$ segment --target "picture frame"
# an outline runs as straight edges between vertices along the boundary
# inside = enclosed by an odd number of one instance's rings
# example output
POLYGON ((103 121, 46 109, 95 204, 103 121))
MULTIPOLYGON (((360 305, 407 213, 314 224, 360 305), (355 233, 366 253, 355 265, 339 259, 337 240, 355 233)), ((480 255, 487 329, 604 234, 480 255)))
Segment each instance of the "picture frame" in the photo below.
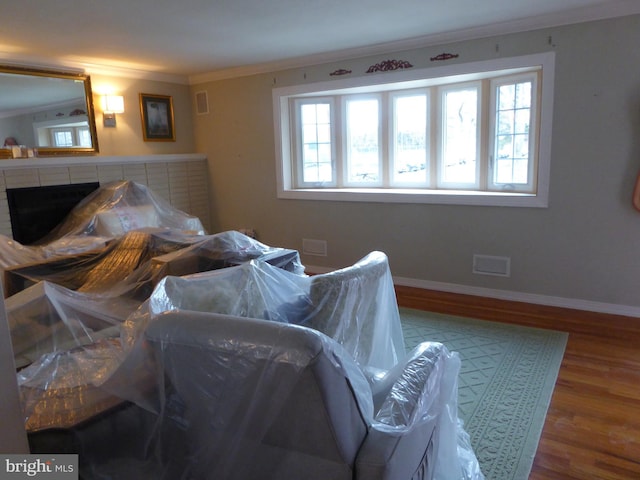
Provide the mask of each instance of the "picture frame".
POLYGON ((175 130, 172 96, 154 94, 140 93, 140 106, 143 135, 144 141, 175 141, 175 130))

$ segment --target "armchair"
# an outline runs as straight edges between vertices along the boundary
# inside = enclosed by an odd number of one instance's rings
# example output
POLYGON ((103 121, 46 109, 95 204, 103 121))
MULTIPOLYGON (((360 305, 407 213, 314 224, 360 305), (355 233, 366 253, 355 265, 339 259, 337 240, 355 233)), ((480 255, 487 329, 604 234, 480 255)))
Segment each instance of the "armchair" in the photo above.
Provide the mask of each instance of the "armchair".
POLYGON ((261 261, 251 261, 239 266, 182 277, 168 276, 163 278, 149 298, 149 309, 153 314, 175 309, 228 314, 243 317, 259 318, 311 327, 324 333, 340 343, 362 368, 366 368, 369 376, 389 369, 405 358, 405 347, 393 283, 386 255, 381 252, 373 252, 351 266, 322 275, 305 276, 290 272, 261 261))
POLYGON ((387 257, 383 252, 373 251, 353 265, 324 274, 311 277, 309 291, 309 309, 307 315, 300 323, 318 330, 336 340, 348 350, 360 365, 387 370, 404 358, 405 349, 396 297, 387 257))
MULTIPOLYGON (((408 361, 391 372, 375 398, 366 379, 349 354, 336 342, 320 332, 301 326, 211 313, 172 311, 160 314, 151 321, 144 334, 144 350, 151 352, 155 368, 159 411, 157 423, 144 432, 147 444, 155 446, 151 454, 139 461, 141 471, 154 471, 157 478, 218 479, 318 479, 414 480, 431 478, 439 460, 435 456, 444 447, 435 445, 446 438, 438 432, 448 425, 453 428, 449 448, 455 456, 444 459, 451 478, 461 478, 461 467, 457 464, 455 424, 446 418, 456 407, 455 393, 446 387, 445 377, 457 375, 460 360, 440 343, 424 343, 411 353, 408 361)), ((122 462, 130 469, 131 459, 122 462)))

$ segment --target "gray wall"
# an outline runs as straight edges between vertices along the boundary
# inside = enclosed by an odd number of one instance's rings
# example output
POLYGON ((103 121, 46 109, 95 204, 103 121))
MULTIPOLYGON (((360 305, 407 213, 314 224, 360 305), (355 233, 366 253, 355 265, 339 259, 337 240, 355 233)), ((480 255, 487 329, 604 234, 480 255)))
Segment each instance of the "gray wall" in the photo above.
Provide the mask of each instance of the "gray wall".
POLYGON ((95 74, 91 76, 98 142, 101 156, 115 156, 193 153, 195 143, 192 122, 192 106, 189 86, 152 80, 108 76, 95 74), (139 96, 140 93, 163 95, 170 95, 173 101, 176 141, 143 141, 139 96), (125 105, 125 113, 116 115, 117 124, 115 128, 103 127, 102 95, 106 92, 123 95, 125 105))
POLYGON ((330 268, 348 265, 375 248, 388 253, 394 276, 425 282, 431 282, 536 296, 537 295, 632 307, 640 307, 640 214, 630 205, 634 182, 640 168, 640 48, 640 16, 628 17, 446 45, 265 74, 210 82, 192 86, 192 91, 208 91, 210 115, 194 115, 196 150, 209 156, 214 230, 249 227, 257 230, 261 242, 301 249, 303 238, 328 240, 328 257, 303 257, 304 264, 330 268), (373 63, 393 58, 410 61, 417 69, 433 66, 429 58, 443 52, 458 53, 460 58, 448 62, 463 62, 549 51, 556 51, 556 74, 549 209, 360 203, 277 199, 271 87, 330 80, 329 72, 345 67, 360 76, 373 63), (476 253, 511 257, 511 278, 472 275, 472 255, 476 253))

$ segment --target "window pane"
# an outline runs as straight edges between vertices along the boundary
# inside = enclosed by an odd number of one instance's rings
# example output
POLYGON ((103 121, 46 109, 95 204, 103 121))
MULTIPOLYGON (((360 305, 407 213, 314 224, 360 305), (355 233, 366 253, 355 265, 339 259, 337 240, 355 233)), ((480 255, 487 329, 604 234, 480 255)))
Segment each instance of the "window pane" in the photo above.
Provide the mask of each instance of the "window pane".
POLYGON ((81 147, 91 147, 92 145, 90 133, 88 128, 79 128, 78 131, 79 143, 81 147))
POLYGON ((445 92, 443 104, 444 114, 443 137, 443 166, 442 177, 445 182, 452 183, 475 183, 476 179, 477 111, 477 97, 478 93, 476 88, 460 90, 445 92))
POLYGON ((499 134, 510 134, 514 133, 514 127, 513 129, 514 121, 514 111, 501 111, 498 115, 498 126, 497 130, 499 134))
POLYGON ((514 164, 513 173, 513 183, 520 183, 522 184, 527 183, 528 173, 528 160, 516 160, 512 163, 514 164))
POLYGON ((73 147, 73 139, 72 132, 68 130, 60 130, 54 132, 54 145, 58 147, 73 147))
POLYGON ((317 143, 317 124, 303 124, 303 143, 306 144, 313 143, 313 144, 317 143))
POLYGON ((531 116, 531 93, 532 81, 511 84, 499 86, 496 91, 497 98, 495 150, 496 157, 494 179, 495 183, 502 184, 528 184, 528 178, 530 147, 529 136, 531 116))
POLYGON ((532 86, 531 82, 523 82, 515 85, 515 89, 516 95, 515 104, 516 108, 530 108, 531 104, 531 90, 532 86))
POLYGON ((514 105, 515 99, 515 85, 511 84, 512 85, 504 85, 500 87, 499 91, 500 93, 498 101, 498 110, 501 111, 512 109, 514 105))
POLYGON ((528 175, 528 164, 527 160, 498 160, 497 165, 497 177, 496 182, 505 184, 522 183, 526 183, 528 175))
POLYGON ((527 133, 529 132, 530 111, 527 107, 527 109, 520 109, 515 111, 514 128, 514 133, 518 134, 527 133))
POLYGON ((349 183, 370 182, 378 182, 380 177, 379 154, 379 141, 378 137, 379 125, 379 103, 377 99, 367 99, 365 100, 351 100, 347 102, 347 139, 348 179, 349 183))
POLYGON ((330 104, 326 103, 304 104, 300 106, 302 125, 301 131, 303 179, 305 183, 331 182, 333 177, 332 173, 331 142, 330 104))
POLYGON ((513 169, 514 163, 510 160, 504 160, 498 159, 496 162, 496 183, 510 183, 513 178, 513 169))
POLYGON ((331 138, 331 131, 330 124, 319 124, 317 130, 317 138, 318 142, 325 144, 330 144, 331 138))
POLYGON ((521 159, 528 160, 529 143, 529 139, 528 135, 524 134, 514 135, 514 148, 513 159, 521 159))
POLYGON ((425 94, 395 98, 394 107, 394 181, 405 183, 425 183, 427 178, 426 174, 427 152, 427 138, 426 134, 427 122, 427 98, 425 94))
POLYGON ((497 138, 497 155, 498 159, 511 159, 513 156, 513 135, 499 135, 497 138))

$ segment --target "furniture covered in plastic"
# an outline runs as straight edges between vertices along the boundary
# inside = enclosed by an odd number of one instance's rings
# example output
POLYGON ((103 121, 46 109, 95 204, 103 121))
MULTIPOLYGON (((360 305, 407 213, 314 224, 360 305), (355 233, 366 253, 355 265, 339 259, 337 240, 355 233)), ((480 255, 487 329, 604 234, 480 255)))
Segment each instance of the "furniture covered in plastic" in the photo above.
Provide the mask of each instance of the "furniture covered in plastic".
POLYGON ((402 328, 391 274, 386 255, 382 252, 374 251, 350 266, 325 274, 310 276, 297 275, 259 261, 253 261, 231 268, 182 277, 167 276, 158 285, 148 300, 149 309, 154 314, 173 309, 221 313, 244 317, 259 318, 311 327, 324 333, 340 343, 367 372, 373 375, 378 370, 388 370, 404 358, 405 350, 402 328))
POLYGON ((150 229, 143 229, 129 231, 100 248, 72 254, 55 256, 39 262, 18 265, 5 269, 5 290, 8 297, 40 281, 48 281, 73 290, 92 292, 109 290, 154 257, 168 253, 190 245, 189 239, 175 236, 167 238, 164 230, 150 229))
POLYGON ((129 231, 144 228, 163 228, 199 234, 205 234, 201 221, 197 218, 177 209, 146 186, 133 181, 123 180, 109 183, 101 186, 82 200, 53 231, 41 239, 38 243, 44 245, 63 240, 68 237, 85 236, 118 237, 129 231))
POLYGON ((308 297, 309 308, 304 317, 296 322, 318 330, 335 339, 350 352, 358 363, 374 368, 387 369, 402 359, 404 355, 404 341, 392 277, 387 257, 383 252, 373 251, 352 265, 331 272, 310 277, 308 297))
POLYGON ((99 250, 113 240, 121 237, 133 230, 152 229, 195 235, 202 235, 206 233, 199 219, 175 208, 144 185, 131 181, 124 180, 109 183, 101 186, 78 203, 59 225, 33 245, 24 245, 4 235, 0 235, 0 270, 26 264, 33 264, 63 255, 77 255, 87 251, 99 250))
POLYGON ((16 244, 5 245, 14 254, 5 267, 12 295, 8 300, 12 330, 18 348, 20 395, 34 453, 79 453, 83 478, 222 479, 269 478, 458 479, 483 479, 456 410, 459 358, 440 344, 426 343, 407 354, 387 257, 374 251, 351 266, 322 275, 306 276, 296 250, 270 247, 235 231, 206 236, 193 219, 164 205, 145 187, 129 182, 116 182, 84 200, 49 238, 50 242, 26 249, 16 244), (13 256, 28 262, 11 266, 13 256))
POLYGON ((81 292, 108 292, 145 299, 149 296, 154 286, 166 275, 183 275, 238 265, 253 259, 259 259, 296 273, 302 273, 304 269, 296 250, 268 246, 237 231, 228 231, 210 235, 194 235, 180 231, 155 228, 145 228, 129 231, 99 248, 72 254, 61 255, 7 268, 4 273, 6 296, 11 296, 40 281, 47 281, 81 292))
POLYGON ((153 378, 145 409, 135 405, 138 415, 125 408, 82 428, 76 439, 82 444, 81 473, 88 478, 214 479, 218 480, 335 479, 397 480, 482 478, 468 443, 460 441, 457 420, 456 380, 460 364, 457 354, 449 352, 442 344, 425 342, 417 347, 372 389, 357 363, 337 342, 314 329, 277 322, 208 313, 175 310, 152 316, 135 348, 138 367, 127 370, 135 378, 139 368, 153 378), (130 439, 103 441, 102 432, 115 432, 126 437, 135 432, 138 441, 132 448, 130 439))
POLYGON ((137 248, 121 248, 126 242, 116 241, 97 255, 84 254, 52 259, 42 263, 8 270, 8 274, 20 272, 26 287, 7 299, 8 314, 17 368, 21 368, 19 375, 26 426, 30 432, 51 428, 67 428, 121 402, 103 384, 127 357, 129 332, 137 330, 137 311, 153 290, 153 286, 169 272, 181 271, 189 273, 205 268, 227 268, 254 259, 295 276, 302 273, 298 252, 294 250, 268 246, 236 231, 223 232, 215 235, 193 236, 173 232, 151 230, 129 231, 121 240, 140 238, 144 240, 137 248), (151 252, 163 252, 170 248, 174 250, 171 254, 153 256, 151 252))
POLYGON ((16 367, 21 368, 39 360, 42 356, 53 352, 70 350, 94 343, 101 337, 119 335, 118 326, 140 307, 141 302, 120 295, 98 295, 90 293, 76 292, 49 282, 40 282, 5 300, 16 367))

